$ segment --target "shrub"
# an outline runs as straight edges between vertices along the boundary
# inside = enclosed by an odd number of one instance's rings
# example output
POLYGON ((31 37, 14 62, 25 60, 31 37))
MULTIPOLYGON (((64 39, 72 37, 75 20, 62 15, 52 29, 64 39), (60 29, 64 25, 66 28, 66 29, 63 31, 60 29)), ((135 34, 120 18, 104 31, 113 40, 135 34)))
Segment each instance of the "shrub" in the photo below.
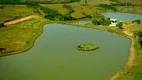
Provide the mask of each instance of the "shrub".
POLYGON ((69 5, 63 5, 63 7, 69 10, 69 13, 71 13, 75 12, 71 6, 69 5))
POLYGON ((139 39, 139 41, 138 41, 142 49, 142 31, 135 31, 134 35, 136 38, 136 35, 139 39))
POLYGON ((140 36, 139 41, 139 43, 142 49, 142 38, 140 36))
POLYGON ((122 22, 119 22, 115 25, 121 29, 123 29, 123 26, 122 28, 123 24, 122 22))
POLYGON ((90 15, 85 16, 88 18, 92 18, 92 16, 90 15))
POLYGON ((131 22, 134 23, 140 24, 141 22, 141 20, 135 20, 131 22))
POLYGON ((1 22, 0 27, 6 27, 3 22, 2 24, 1 22))
POLYGON ((71 2, 77 2, 81 0, 72 0, 69 2, 73 3, 71 2))

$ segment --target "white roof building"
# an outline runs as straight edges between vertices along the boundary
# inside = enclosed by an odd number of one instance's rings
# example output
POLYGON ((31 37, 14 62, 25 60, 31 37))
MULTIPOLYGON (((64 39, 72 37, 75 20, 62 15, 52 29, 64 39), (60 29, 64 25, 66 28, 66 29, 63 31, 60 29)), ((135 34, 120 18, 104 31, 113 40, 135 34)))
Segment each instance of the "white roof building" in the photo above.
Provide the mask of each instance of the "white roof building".
POLYGON ((111 24, 108 26, 116 26, 119 21, 117 20, 119 19, 109 19, 111 20, 111 24))

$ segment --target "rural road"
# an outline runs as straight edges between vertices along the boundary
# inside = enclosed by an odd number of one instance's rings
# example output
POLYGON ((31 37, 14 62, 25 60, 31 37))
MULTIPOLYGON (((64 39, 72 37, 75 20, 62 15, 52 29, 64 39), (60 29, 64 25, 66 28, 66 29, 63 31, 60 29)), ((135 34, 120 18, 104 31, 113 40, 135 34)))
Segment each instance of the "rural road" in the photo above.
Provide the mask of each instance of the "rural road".
POLYGON ((27 16, 22 18, 17 19, 7 22, 4 23, 4 25, 9 25, 14 24, 25 21, 35 18, 39 18, 39 16, 37 15, 29 15, 31 16, 27 16))

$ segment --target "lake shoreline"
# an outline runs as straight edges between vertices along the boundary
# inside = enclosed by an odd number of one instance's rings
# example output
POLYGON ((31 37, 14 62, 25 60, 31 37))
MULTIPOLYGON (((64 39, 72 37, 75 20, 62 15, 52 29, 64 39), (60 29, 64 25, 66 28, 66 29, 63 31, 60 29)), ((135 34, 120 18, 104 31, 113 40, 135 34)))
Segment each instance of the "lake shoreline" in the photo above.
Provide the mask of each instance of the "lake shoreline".
MULTIPOLYGON (((135 41, 133 37, 128 35, 128 34, 121 32, 123 31, 112 30, 106 29, 102 29, 98 27, 97 28, 91 27, 85 27, 85 25, 70 24, 69 23, 59 22, 59 24, 64 24, 68 25, 77 26, 81 27, 94 29, 103 30, 113 33, 117 34, 118 35, 123 36, 131 40, 131 45, 129 49, 129 56, 127 61, 124 66, 124 67, 121 68, 118 72, 111 76, 108 80, 116 80, 120 78, 121 76, 121 75, 129 73, 130 70, 134 67, 135 67, 135 63, 134 62, 136 61, 137 55, 136 48, 134 47, 135 43, 135 41)), ((53 23, 55 23, 54 21, 53 23)))
POLYGON ((129 52, 130 50, 129 55, 129 57, 127 62, 123 68, 114 75, 111 75, 113 76, 109 79, 111 80, 115 80, 119 78, 122 74, 126 73, 131 70, 134 66, 134 60, 135 62, 137 55, 136 57, 136 52, 132 50, 136 50, 134 47, 135 41, 133 37, 128 36, 128 35, 123 33, 119 31, 114 30, 110 30, 106 28, 105 29, 101 29, 100 27, 95 28, 92 26, 93 27, 88 27, 85 25, 81 25, 73 24, 66 22, 61 22, 53 21, 49 21, 51 22, 46 22, 41 26, 38 34, 33 38, 28 46, 24 49, 20 51, 21 50, 18 51, 9 53, 5 55, 0 56, 2 57, 3 56, 14 55, 12 54, 17 54, 25 52, 29 50, 33 47, 36 40, 43 32, 43 28, 45 24, 55 23, 59 24, 63 24, 68 25, 81 27, 88 28, 96 29, 101 30, 103 30, 113 33, 123 36, 124 36, 130 39, 131 41, 131 46, 129 52))
POLYGON ((135 42, 134 38, 130 37, 126 37, 130 39, 131 39, 131 46, 129 50, 129 57, 126 64, 125 65, 120 71, 117 71, 119 72, 115 74, 109 79, 112 80, 116 80, 120 78, 121 76, 121 75, 129 73, 131 69, 135 67, 136 66, 134 62, 135 62, 137 58, 137 54, 136 49, 134 46, 135 44, 135 42))
POLYGON ((39 33, 34 37, 33 38, 30 42, 31 43, 22 50, 19 50, 17 51, 4 54, 2 52, 2 56, 1 54, 0 57, 2 57, 12 55, 19 54, 27 51, 31 49, 34 45, 36 40, 43 32, 43 28, 45 24, 47 24, 49 23, 45 21, 40 27, 39 33))

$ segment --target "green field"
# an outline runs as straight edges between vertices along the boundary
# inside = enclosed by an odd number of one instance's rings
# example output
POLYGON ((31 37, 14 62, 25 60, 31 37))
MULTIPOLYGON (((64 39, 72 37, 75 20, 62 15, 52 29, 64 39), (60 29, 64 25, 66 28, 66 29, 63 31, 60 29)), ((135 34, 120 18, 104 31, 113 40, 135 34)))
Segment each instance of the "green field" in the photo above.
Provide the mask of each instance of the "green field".
POLYGON ((1 36, 0 43, 0 47, 6 48, 7 49, 3 52, 5 53, 0 53, 0 56, 5 55, 6 55, 10 54, 24 51, 30 48, 31 47, 32 47, 34 41, 39 34, 40 36, 41 31, 42 33, 42 28, 46 20, 42 18, 38 18, 40 19, 34 19, 20 23, 12 25, 10 25, 5 28, 0 28, 0 38, 1 36))
POLYGON ((0 23, 1 23, 6 20, 12 19, 16 17, 18 17, 16 18, 26 16, 36 14, 38 13, 35 13, 33 8, 28 8, 27 6, 23 5, 0 5, 0 15, 2 15, 0 18, 0 23))

